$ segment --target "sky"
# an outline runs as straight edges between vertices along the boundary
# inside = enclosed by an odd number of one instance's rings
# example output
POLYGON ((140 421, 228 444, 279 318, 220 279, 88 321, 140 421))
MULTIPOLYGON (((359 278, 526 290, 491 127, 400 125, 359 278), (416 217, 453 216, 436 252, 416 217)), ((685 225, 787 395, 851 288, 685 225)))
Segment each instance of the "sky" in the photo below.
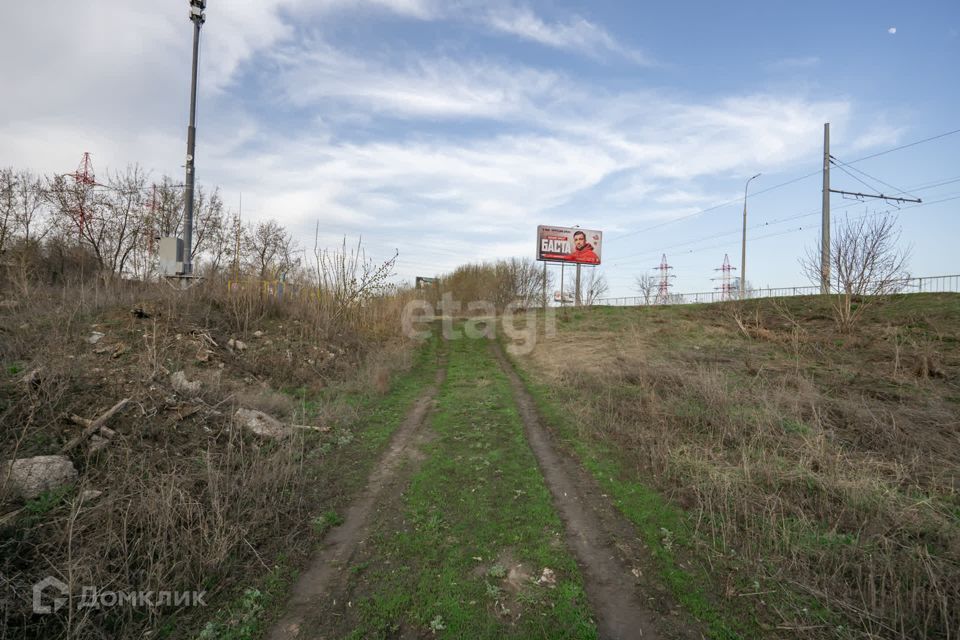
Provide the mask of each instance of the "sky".
MULTIPOLYGON (((386 259, 399 250, 396 280, 441 274, 464 262, 535 256, 536 225, 578 226, 604 231, 602 266, 613 296, 636 296, 635 277, 654 272, 665 252, 676 292, 711 291, 726 253, 739 270, 744 182, 760 172, 749 188, 746 279, 756 287, 808 285, 797 260, 819 239, 823 124, 831 122, 831 152, 854 176, 833 169, 834 189, 903 191, 923 200, 921 207, 832 196, 833 220, 896 211, 914 275, 960 274, 955 246, 960 233, 960 174, 960 132, 913 144, 960 128, 960 3, 955 0, 815 2, 585 2, 488 0, 209 0, 201 44, 196 171, 199 184, 220 188, 226 204, 250 221, 275 219, 289 228, 311 259, 318 226, 321 247, 361 238, 371 258, 386 259)), ((72 171, 88 151, 99 174, 138 162, 154 176, 183 176, 192 35, 187 0, 39 0, 6 4, 1 29, 0 165, 51 173, 72 171)))

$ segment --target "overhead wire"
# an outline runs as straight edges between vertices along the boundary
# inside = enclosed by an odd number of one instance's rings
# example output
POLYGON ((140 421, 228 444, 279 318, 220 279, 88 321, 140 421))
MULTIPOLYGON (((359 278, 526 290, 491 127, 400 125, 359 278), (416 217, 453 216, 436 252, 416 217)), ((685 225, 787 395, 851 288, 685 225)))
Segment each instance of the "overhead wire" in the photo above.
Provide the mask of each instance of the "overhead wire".
MULTIPOLYGON (((775 233, 749 238, 752 242, 795 233, 807 229, 820 227, 807 225, 775 233)), ((902 208, 905 210, 933 205, 956 200, 960 200, 960 194, 955 194, 938 200, 909 205, 902 208)), ((726 246, 726 243, 716 244, 716 245, 699 248, 695 251, 693 250, 679 254, 684 258, 692 256, 700 255, 708 251, 726 246)), ((889 208, 884 210, 866 214, 853 219, 854 221, 889 213, 889 208)), ((839 220, 833 220, 831 227, 839 224, 839 220)), ((636 274, 622 274, 623 277, 632 277, 636 274)), ((658 267, 652 267, 655 271, 658 267)))
MULTIPOLYGON (((642 254, 642 258, 632 258, 629 260, 619 260, 613 263, 614 267, 626 264, 633 263, 649 258, 655 257, 657 253, 662 253, 671 246, 642 254)), ((918 207, 932 205, 954 200, 960 199, 960 194, 936 200, 908 206, 902 208, 904 211, 918 207)), ((728 246, 727 242, 705 247, 701 247, 678 253, 682 256, 689 255, 696 255, 709 250, 721 247, 728 246)), ((793 219, 798 219, 815 215, 819 215, 821 211, 815 211, 810 213, 797 215, 782 219, 781 222, 785 222, 793 219)), ((756 236, 749 238, 751 241, 780 235, 784 235, 788 232, 779 232, 774 234, 770 234, 763 236, 756 236)), ((708 237, 701 238, 699 241, 721 237, 735 233, 741 233, 741 230, 720 235, 712 235, 708 237)), ((847 209, 861 203, 857 201, 841 207, 836 208, 839 210, 847 209)), ((960 182, 960 178, 939 183, 937 186, 960 182)), ((801 226, 789 231, 791 233, 802 230, 806 227, 801 226)), ((760 228, 767 225, 755 225, 752 229, 760 228)), ((835 225, 839 223, 836 219, 831 222, 835 225)), ((806 228, 810 228, 808 224, 806 228)))
MULTIPOLYGON (((656 229, 710 212, 720 208, 741 202, 742 198, 736 198, 689 214, 662 222, 634 231, 624 233, 608 239, 607 243, 614 242, 621 239, 656 229)), ((862 157, 845 164, 849 165, 905 149, 955 134, 960 133, 960 128, 950 131, 862 157)), ((822 170, 818 170, 755 192, 755 197, 820 174, 822 170)))
MULTIPOLYGON (((894 195, 903 194, 916 198, 916 196, 909 192, 873 176, 847 163, 842 162, 837 158, 831 155, 831 158, 836 166, 849 175, 849 172, 843 167, 848 167, 852 170, 889 188, 896 190, 894 195)), ((883 190, 877 189, 878 193, 883 190)))

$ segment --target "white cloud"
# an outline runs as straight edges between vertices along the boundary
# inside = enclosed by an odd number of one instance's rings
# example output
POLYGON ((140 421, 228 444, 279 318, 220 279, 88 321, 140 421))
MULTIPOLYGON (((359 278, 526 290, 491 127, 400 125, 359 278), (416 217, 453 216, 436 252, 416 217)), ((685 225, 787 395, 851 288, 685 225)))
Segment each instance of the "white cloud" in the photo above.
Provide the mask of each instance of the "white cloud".
MULTIPOLYGON (((707 100, 651 90, 614 91, 566 74, 480 56, 432 55, 410 51, 392 56, 388 48, 353 55, 291 26, 302 11, 354 11, 355 5, 333 0, 307 8, 297 0, 275 0, 266 5, 232 5, 229 18, 212 3, 205 31, 204 70, 208 92, 201 102, 197 176, 202 183, 222 185, 228 204, 242 191, 246 217, 272 217, 294 229, 311 248, 315 221, 323 220, 323 242, 333 242, 340 234, 363 235, 382 256, 398 245, 411 270, 447 267, 472 258, 508 255, 526 246, 520 230, 545 221, 602 220, 607 230, 646 218, 673 218, 701 205, 698 180, 780 167, 817 155, 823 121, 842 126, 853 114, 849 102, 769 93, 707 100), (236 86, 235 82, 253 58, 270 65, 265 87, 236 86)), ((32 60, 23 72, 9 64, 1 71, 11 96, 0 104, 0 165, 28 166, 45 172, 73 170, 83 150, 92 151, 98 170, 139 161, 149 169, 181 177, 188 88, 190 24, 181 5, 151 17, 135 3, 114 6, 93 1, 91 18, 70 3, 33 44, 25 37, 0 38, 0 52, 8 59, 32 60), (107 31, 101 24, 108 6, 116 12, 107 31)), ((501 13, 499 31, 549 46, 596 55, 627 51, 606 32, 581 18, 551 24, 523 9, 501 13)), ((441 20, 446 9, 432 2, 368 0, 363 7, 422 20, 441 20)), ((868 130, 863 139, 885 135, 868 130)))
POLYGON ((276 77, 280 94, 292 104, 300 106, 320 103, 325 100, 338 100, 361 106, 366 111, 397 117, 506 117, 528 108, 533 96, 542 96, 553 91, 557 81, 556 74, 521 68, 510 69, 483 62, 459 63, 449 59, 415 58, 399 69, 388 61, 350 56, 323 43, 315 42, 309 46, 287 49, 274 56, 281 69, 276 77))
POLYGON ((895 27, 891 27, 887 30, 890 35, 896 34, 897 30, 897 28, 895 27))
POLYGON ((598 58, 606 54, 612 53, 640 64, 650 64, 650 60, 641 51, 625 46, 619 42, 604 29, 580 16, 574 16, 565 22, 546 22, 527 7, 516 7, 508 5, 489 10, 483 20, 486 24, 495 30, 554 48, 576 51, 598 58))
POLYGON ((898 127, 892 126, 881 121, 854 138, 850 146, 853 151, 862 151, 868 149, 895 145, 901 140, 902 136, 906 131, 904 127, 898 127))

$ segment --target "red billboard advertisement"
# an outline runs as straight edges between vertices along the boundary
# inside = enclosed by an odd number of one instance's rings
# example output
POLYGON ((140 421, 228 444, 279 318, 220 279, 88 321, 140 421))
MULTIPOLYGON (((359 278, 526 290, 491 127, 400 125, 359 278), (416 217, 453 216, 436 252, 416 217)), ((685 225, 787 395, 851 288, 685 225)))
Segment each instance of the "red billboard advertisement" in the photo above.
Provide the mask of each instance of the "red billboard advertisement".
POLYGON ((576 228, 545 226, 540 224, 537 229, 537 260, 595 265, 600 265, 602 235, 601 231, 576 228))

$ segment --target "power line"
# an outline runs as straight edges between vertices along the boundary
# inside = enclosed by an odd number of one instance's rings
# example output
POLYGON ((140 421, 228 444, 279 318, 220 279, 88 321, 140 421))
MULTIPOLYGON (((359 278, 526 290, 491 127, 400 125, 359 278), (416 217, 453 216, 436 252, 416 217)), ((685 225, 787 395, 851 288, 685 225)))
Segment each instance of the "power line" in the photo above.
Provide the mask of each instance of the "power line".
MULTIPOLYGON (((853 177, 865 185, 866 183, 853 176, 844 167, 848 167, 854 171, 867 177, 868 178, 886 186, 896 190, 895 195, 904 194, 912 196, 914 195, 893 185, 871 175, 859 169, 841 161, 837 157, 831 156, 834 165, 852 177, 853 177)), ((883 190, 870 186, 878 192, 883 190)))
MULTIPOLYGON (((645 232, 650 231, 727 206, 741 202, 739 197, 686 215, 634 231, 618 235, 605 241, 608 243, 645 232)), ((862 157, 844 164, 848 165, 884 155, 959 133, 960 129, 950 131, 862 157)), ((753 193, 755 197, 806 179, 821 174, 820 169, 810 173, 753 193)))
MULTIPOLYGON (((670 246, 641 254, 633 254, 640 257, 629 256, 630 260, 618 260, 612 264, 617 265, 639 262, 665 250, 706 240, 740 233, 740 229, 719 235, 715 234, 696 240, 670 246)), ((751 230, 796 219, 819 215, 819 210, 814 212, 788 217, 776 222, 772 222, 753 226, 751 230)), ((960 199, 960 195, 955 195, 938 200, 907 206, 900 210, 906 210, 945 202, 960 199)), ((720 247, 728 247, 729 243, 721 243, 716 245, 688 250, 679 254, 694 254, 720 247)), ((750 239, 762 239, 795 232, 805 228, 799 227, 786 232, 780 232, 764 236, 758 236, 750 239)), ((960 182, 960 177, 940 183, 936 186, 960 182)), ((847 209, 862 203, 858 201, 838 208, 847 209)))
POLYGON ((960 129, 957 129, 950 131, 917 141, 909 143, 859 158, 846 164, 851 164, 858 163, 865 160, 870 159, 915 146, 952 135, 960 133, 960 129))
MULTIPOLYGON (((775 233, 750 238, 752 242, 791 234, 804 230, 813 229, 819 227, 807 225, 775 233)), ((681 257, 698 256, 710 251, 728 246, 727 243, 722 243, 680 253, 681 257)), ((960 193, 934 201, 930 201, 919 204, 915 204, 902 208, 905 210, 933 205, 956 200, 960 200, 960 193)), ((853 220, 857 220, 889 213, 889 208, 865 215, 853 220)), ((633 277, 633 274, 622 274, 623 277, 633 277)), ((683 267, 683 262, 678 266, 683 267)), ((837 225, 840 221, 834 221, 837 225)))
POLYGON ((879 192, 882 192, 882 189, 878 188, 873 185, 868 183, 854 174, 849 171, 843 166, 837 163, 831 155, 831 163, 843 172, 861 184, 865 186, 869 189, 879 192))

